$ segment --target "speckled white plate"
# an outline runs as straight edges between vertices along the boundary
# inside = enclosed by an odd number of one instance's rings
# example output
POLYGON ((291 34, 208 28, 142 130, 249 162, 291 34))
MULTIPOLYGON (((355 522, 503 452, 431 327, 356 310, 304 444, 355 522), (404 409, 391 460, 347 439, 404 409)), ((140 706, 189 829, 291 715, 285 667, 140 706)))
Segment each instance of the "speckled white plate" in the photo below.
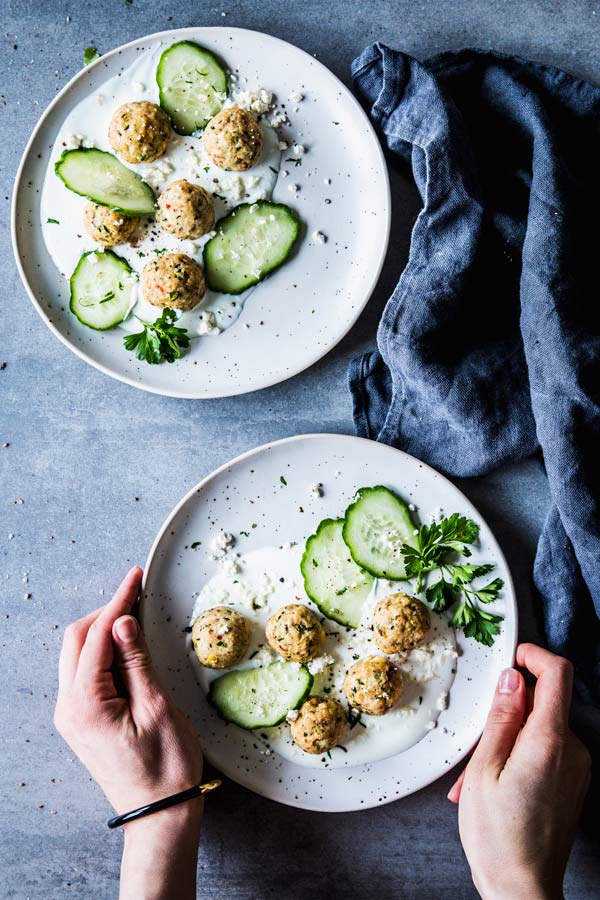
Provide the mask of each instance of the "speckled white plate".
POLYGON ((513 662, 517 631, 517 616, 513 585, 506 561, 491 531, 467 498, 442 475, 409 455, 382 444, 353 437, 334 435, 311 435, 291 438, 258 448, 224 465, 199 483, 172 511, 150 551, 145 574, 142 621, 161 678, 198 727, 207 758, 227 776, 264 796, 297 807, 333 812, 356 810, 390 802, 414 792, 445 774, 471 749, 481 733, 499 673, 513 662), (501 633, 490 650, 457 634, 459 657, 448 708, 441 713, 437 728, 404 753, 378 762, 351 768, 306 768, 275 755, 266 756, 252 734, 218 720, 198 685, 195 667, 186 650, 185 634, 197 592, 218 570, 208 547, 216 528, 249 536, 239 537, 238 550, 244 552, 289 541, 304 542, 323 517, 341 515, 358 487, 380 483, 386 484, 415 504, 422 523, 440 506, 446 514, 457 511, 473 518, 481 527, 479 545, 474 548, 473 562, 493 562, 506 587, 493 608, 506 616, 501 633), (318 499, 310 496, 310 485, 322 481, 325 495, 318 499))
POLYGON ((303 371, 334 347, 353 325, 366 304, 379 276, 389 238, 390 204, 388 176, 381 148, 367 117, 348 89, 316 59, 291 44, 262 33, 232 28, 186 28, 159 33, 114 49, 72 79, 46 110, 27 145, 15 183, 13 202, 13 243, 20 274, 31 299, 44 321, 57 337, 83 359, 109 375, 142 389, 174 397, 203 398, 235 395, 272 385, 303 371), (106 80, 130 66, 138 55, 162 42, 166 45, 182 39, 193 40, 218 54, 229 67, 239 69, 249 85, 266 87, 285 103, 292 124, 282 131, 309 148, 301 168, 295 169, 293 178, 302 188, 294 200, 280 177, 273 198, 294 205, 306 227, 301 245, 291 261, 256 288, 246 304, 239 322, 219 336, 195 340, 191 351, 173 365, 149 366, 123 350, 121 329, 100 333, 84 327, 69 313, 68 284, 57 271, 43 241, 40 220, 40 192, 56 134, 71 109, 106 80), (309 241, 317 228, 329 237, 325 245, 309 241), (305 99, 296 106, 286 100, 293 91, 301 91, 305 99))

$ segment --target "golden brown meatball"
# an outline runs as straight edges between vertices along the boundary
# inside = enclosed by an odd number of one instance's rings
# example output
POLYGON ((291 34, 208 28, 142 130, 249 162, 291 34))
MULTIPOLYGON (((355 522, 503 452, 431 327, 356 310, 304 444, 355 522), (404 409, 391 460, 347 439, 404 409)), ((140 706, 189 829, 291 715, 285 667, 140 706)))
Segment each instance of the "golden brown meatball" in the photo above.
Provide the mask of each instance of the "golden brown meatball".
POLYGON ((249 621, 242 615, 229 607, 221 606, 211 608, 201 613, 193 623, 191 638, 195 653, 202 665, 210 668, 221 669, 229 667, 241 661, 249 646, 251 635, 251 629, 249 621))
POLYGON ((145 299, 154 306, 162 308, 167 307, 188 311, 194 308, 202 299, 206 290, 204 271, 202 267, 186 254, 178 253, 168 253, 149 262, 143 270, 141 278, 142 291, 145 299))
POLYGON ((378 648, 385 653, 393 653, 407 651, 418 645, 425 637, 430 627, 430 616, 427 607, 416 598, 402 593, 395 593, 379 601, 376 605, 373 612, 374 639, 378 648))
POLYGON ((203 136, 203 144, 208 155, 215 165, 223 169, 238 171, 244 171, 252 167, 260 155, 263 144, 263 137, 261 129, 254 115, 246 110, 235 107, 231 107, 222 110, 207 124, 203 136))
POLYGON ((355 663, 347 673, 344 682, 344 691, 351 707, 365 714, 379 716, 388 712, 399 699, 403 691, 403 681, 401 672, 389 659, 379 656, 371 656, 362 659, 355 663))
POLYGON ((86 205, 84 211, 84 227, 92 239, 106 247, 110 247, 125 243, 132 237, 140 222, 140 217, 134 216, 126 216, 119 212, 112 210, 107 207, 96 204, 90 201, 86 205))
POLYGON ((305 663, 314 657, 325 639, 325 635, 319 619, 308 607, 298 604, 291 604, 281 608, 268 620, 265 633, 269 644, 275 651, 288 660, 305 663))
POLYGON ((313 696, 304 702, 296 719, 291 723, 290 730, 293 741, 304 751, 311 754, 317 754, 326 752, 339 744, 346 726, 346 716, 343 708, 337 701, 331 698, 324 698, 313 696))
POLYGON ((212 195, 199 185, 191 183, 186 180, 174 181, 164 189, 158 199, 156 220, 164 231, 182 240, 197 238, 209 232, 213 227, 215 220, 215 213, 212 195))
POLYGON ((147 101, 136 101, 121 105, 114 113, 109 126, 109 141, 115 152, 127 162, 132 163, 152 162, 164 154, 171 137, 170 119, 160 106, 147 101))

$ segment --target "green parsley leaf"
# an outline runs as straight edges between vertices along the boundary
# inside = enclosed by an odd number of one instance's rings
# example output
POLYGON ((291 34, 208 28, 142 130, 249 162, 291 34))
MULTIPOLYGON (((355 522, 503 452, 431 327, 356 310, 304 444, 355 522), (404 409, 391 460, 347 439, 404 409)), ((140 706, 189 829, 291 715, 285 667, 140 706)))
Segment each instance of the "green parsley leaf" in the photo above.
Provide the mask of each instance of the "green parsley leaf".
POLYGON ((47 223, 50 224, 60 224, 59 220, 52 218, 47 218, 47 223))
POLYGON ((292 163, 297 167, 302 165, 302 161, 300 158, 292 157, 290 158, 286 158, 285 161, 286 162, 292 163))
POLYGON ((287 482, 284 476, 282 475, 281 475, 279 480, 282 485, 287 486, 287 482))
POLYGON ((448 582, 442 577, 439 581, 428 587, 426 591, 426 599, 431 605, 433 609, 440 612, 445 610, 454 603, 456 599, 456 595, 452 584, 448 582))
POLYGON ((137 359, 153 364, 158 364, 164 361, 171 363, 181 357, 181 350, 189 347, 190 339, 187 330, 176 326, 177 316, 174 310, 165 307, 161 316, 152 323, 138 319, 143 326, 143 330, 124 337, 125 350, 135 351, 137 359))
POLYGON ((83 60, 83 66, 85 67, 100 58, 100 54, 95 47, 88 47, 84 49, 83 60))

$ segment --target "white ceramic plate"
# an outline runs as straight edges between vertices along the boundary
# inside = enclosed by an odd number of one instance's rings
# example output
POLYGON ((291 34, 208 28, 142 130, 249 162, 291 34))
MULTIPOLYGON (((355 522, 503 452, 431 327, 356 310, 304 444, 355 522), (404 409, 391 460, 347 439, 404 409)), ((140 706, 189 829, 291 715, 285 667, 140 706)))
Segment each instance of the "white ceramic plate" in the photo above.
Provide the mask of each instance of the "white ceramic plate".
POLYGON ((379 276, 389 238, 390 204, 388 176, 380 145, 366 116, 348 89, 315 58, 286 42, 261 33, 232 28, 188 28, 159 33, 117 48, 74 77, 45 111, 28 144, 16 179, 13 201, 13 245, 20 274, 31 299, 46 324, 72 351, 105 373, 142 389, 170 396, 204 398, 235 395, 272 385, 303 371, 334 347, 353 325, 366 304, 379 276), (309 147, 302 166, 276 184, 274 200, 294 205, 307 229, 295 258, 254 290, 238 323, 219 336, 194 340, 192 351, 172 365, 149 366, 123 350, 121 328, 102 333, 83 327, 68 311, 68 284, 57 271, 43 241, 40 220, 40 193, 56 134, 71 109, 109 78, 128 68, 141 52, 184 39, 193 40, 218 54, 229 67, 238 69, 250 86, 266 87, 285 103, 292 124, 282 132, 309 147), (309 240, 314 230, 323 231, 329 239, 325 245, 309 240), (286 188, 290 180, 302 185, 296 200, 286 188), (286 99, 296 90, 305 96, 297 105, 286 99))
POLYGON ((258 448, 226 464, 199 483, 172 511, 153 545, 147 563, 142 606, 143 625, 161 678, 198 727, 207 758, 227 776, 264 796, 296 807, 334 812, 355 810, 386 803, 407 795, 441 777, 466 755, 481 733, 499 673, 513 662, 517 631, 517 616, 513 585, 504 557, 488 526, 466 497, 439 473, 405 453, 368 440, 338 435, 312 435, 291 438, 258 448), (304 542, 323 517, 341 515, 358 487, 384 483, 415 504, 421 521, 426 523, 436 509, 467 514, 481 525, 480 541, 473 554, 473 562, 493 562, 505 586, 494 608, 506 616, 501 633, 490 650, 457 634, 459 657, 448 708, 441 713, 437 727, 415 746, 392 758, 352 768, 307 768, 275 755, 265 756, 252 734, 219 721, 197 682, 197 670, 187 653, 185 636, 196 594, 218 569, 208 549, 216 528, 232 532, 248 529, 249 537, 239 539, 241 552, 291 541, 304 542), (310 497, 310 485, 322 481, 325 495, 319 499, 310 497), (201 542, 200 548, 190 549, 194 542, 201 542))

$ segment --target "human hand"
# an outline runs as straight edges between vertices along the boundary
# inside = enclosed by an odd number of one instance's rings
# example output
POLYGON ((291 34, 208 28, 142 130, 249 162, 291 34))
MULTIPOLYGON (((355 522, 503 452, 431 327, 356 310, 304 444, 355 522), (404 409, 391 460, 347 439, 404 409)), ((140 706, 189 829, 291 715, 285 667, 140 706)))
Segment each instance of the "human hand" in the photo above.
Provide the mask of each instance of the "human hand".
MULTIPOLYGON (((130 614, 138 598, 143 571, 134 567, 125 578, 109 603, 66 628, 59 664, 59 689, 54 721, 57 728, 103 790, 117 812, 122 813, 193 786, 202 780, 202 756, 198 738, 185 716, 179 711, 159 684, 139 624, 130 614)), ((120 898, 195 897, 195 873, 202 800, 197 798, 124 826, 126 835, 120 898)))
POLYGON ((562 884, 584 798, 590 781, 590 757, 585 747, 570 730, 568 722, 573 676, 571 664, 566 660, 532 644, 522 644, 517 648, 516 663, 537 677, 536 687, 526 687, 523 677, 515 668, 502 672, 483 734, 466 768, 447 796, 459 805, 459 831, 475 885, 484 900, 552 900, 563 897, 562 884))

